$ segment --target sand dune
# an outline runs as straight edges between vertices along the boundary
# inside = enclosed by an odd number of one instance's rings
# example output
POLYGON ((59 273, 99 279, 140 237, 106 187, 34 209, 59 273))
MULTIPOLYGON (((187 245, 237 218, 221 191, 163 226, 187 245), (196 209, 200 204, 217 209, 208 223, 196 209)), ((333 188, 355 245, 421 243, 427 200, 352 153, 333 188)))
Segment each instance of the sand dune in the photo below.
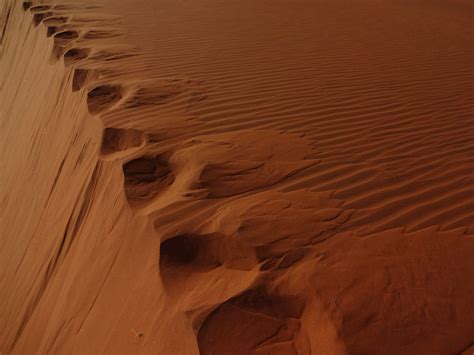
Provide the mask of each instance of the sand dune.
POLYGON ((474 344, 474 282, 474 146, 472 20, 473 4, 466 0, 327 1, 323 0, 194 1, 102 0, 90 2, 3 1, 0 6, 0 122, 1 126, 0 349, 1 354, 131 354, 472 354, 474 344))

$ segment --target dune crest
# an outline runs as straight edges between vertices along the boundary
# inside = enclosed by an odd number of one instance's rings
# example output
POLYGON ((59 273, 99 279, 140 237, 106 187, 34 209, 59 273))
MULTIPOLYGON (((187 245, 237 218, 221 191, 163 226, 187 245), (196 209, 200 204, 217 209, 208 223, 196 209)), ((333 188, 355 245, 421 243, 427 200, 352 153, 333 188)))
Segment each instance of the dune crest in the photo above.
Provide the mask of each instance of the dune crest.
POLYGON ((465 0, 427 3, 421 0, 379 3, 357 0, 350 10, 342 1, 260 1, 148 2, 99 0, 95 3, 24 1, 5 0, 0 6, 0 121, 1 127, 0 352, 7 354, 39 353, 280 354, 462 354, 471 352, 474 339, 474 309, 472 305, 474 264, 473 98, 468 91, 472 82, 469 19, 470 3, 465 0))

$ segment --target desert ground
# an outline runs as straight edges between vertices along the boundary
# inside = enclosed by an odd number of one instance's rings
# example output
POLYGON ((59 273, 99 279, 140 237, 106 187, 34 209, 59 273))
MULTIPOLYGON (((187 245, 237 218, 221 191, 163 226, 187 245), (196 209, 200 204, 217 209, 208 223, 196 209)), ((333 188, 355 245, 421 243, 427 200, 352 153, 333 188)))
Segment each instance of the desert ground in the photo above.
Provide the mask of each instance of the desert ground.
POLYGON ((4 0, 0 1, 0 354, 368 354, 419 355, 474 354, 474 107, 473 1, 469 0, 88 0, 35 1, 4 0))

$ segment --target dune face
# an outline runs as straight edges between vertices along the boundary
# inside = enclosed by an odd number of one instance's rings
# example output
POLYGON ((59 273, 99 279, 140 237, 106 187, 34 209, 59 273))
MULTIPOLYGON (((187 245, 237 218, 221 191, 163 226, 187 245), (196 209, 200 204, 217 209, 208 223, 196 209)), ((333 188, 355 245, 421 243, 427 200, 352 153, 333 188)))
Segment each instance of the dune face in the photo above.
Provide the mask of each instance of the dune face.
POLYGON ((473 4, 468 0, 424 1, 261 0, 197 1, 100 0, 92 2, 3 1, 0 5, 0 206, 0 353, 5 354, 134 354, 472 354, 474 345, 474 146, 472 20, 473 4))

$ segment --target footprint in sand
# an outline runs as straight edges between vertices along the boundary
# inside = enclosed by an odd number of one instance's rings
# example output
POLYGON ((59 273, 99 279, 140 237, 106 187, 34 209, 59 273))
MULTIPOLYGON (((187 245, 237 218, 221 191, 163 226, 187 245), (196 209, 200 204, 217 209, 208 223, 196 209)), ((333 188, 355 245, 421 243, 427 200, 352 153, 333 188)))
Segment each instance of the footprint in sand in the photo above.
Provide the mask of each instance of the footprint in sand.
POLYGON ((91 49, 87 48, 75 48, 77 47, 69 49, 65 52, 63 56, 65 65, 68 66, 75 64, 80 61, 88 57, 91 51, 91 49))
POLYGON ((124 152, 134 148, 142 147, 146 142, 146 138, 143 132, 135 129, 127 129, 115 128, 111 127, 104 130, 101 151, 101 156, 114 155, 114 153, 124 152))
POLYGON ((105 111, 109 109, 122 99, 123 95, 123 89, 120 85, 109 84, 107 85, 101 85, 96 87, 88 92, 87 99, 87 103, 90 114, 97 114, 105 111))
POLYGON ((135 206, 140 205, 154 198, 174 182, 175 177, 171 170, 167 158, 161 155, 143 156, 132 160, 124 164, 123 168, 125 193, 131 206, 135 206))

